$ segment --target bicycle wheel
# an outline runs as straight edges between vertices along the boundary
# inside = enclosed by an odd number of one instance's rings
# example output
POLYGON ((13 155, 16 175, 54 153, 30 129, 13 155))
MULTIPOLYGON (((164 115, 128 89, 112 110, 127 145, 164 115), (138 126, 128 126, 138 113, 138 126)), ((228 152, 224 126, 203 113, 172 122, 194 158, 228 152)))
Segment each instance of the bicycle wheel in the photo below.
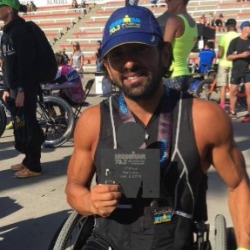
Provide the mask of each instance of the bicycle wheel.
POLYGON ((65 143, 69 139, 73 132, 74 128, 74 123, 75 123, 73 110, 69 104, 60 97, 52 96, 46 96, 43 98, 43 102, 38 101, 37 110, 37 119, 43 130, 45 135, 45 141, 43 145, 46 147, 57 147, 65 143))
POLYGON ((201 99, 206 100, 210 100, 215 101, 219 100, 219 92, 217 88, 213 89, 213 90, 210 94, 209 88, 210 90, 210 84, 214 81, 211 79, 206 79, 202 81, 201 81, 198 86, 195 92, 195 96, 201 99))
POLYGON ((4 108, 1 104, 0 102, 0 137, 1 137, 5 130, 6 125, 7 123, 7 119, 4 108))
POLYGON ((226 225, 226 221, 224 216, 220 214, 217 214, 215 218, 215 250, 228 250, 227 245, 227 234, 226 225))
POLYGON ((92 232, 94 224, 94 217, 92 216, 85 217, 79 214, 75 211, 69 216, 69 217, 64 224, 60 231, 52 249, 53 250, 80 250, 85 244, 92 232))

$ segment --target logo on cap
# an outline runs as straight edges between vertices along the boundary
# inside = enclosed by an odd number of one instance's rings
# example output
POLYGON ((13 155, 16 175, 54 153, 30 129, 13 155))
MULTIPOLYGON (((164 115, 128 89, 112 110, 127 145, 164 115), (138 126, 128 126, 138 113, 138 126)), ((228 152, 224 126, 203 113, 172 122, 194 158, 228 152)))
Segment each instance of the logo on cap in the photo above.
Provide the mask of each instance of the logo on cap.
POLYGON ((136 17, 130 17, 129 15, 125 15, 125 17, 117 20, 112 23, 109 27, 109 31, 110 35, 115 33, 123 29, 130 28, 140 28, 141 26, 141 19, 136 17))

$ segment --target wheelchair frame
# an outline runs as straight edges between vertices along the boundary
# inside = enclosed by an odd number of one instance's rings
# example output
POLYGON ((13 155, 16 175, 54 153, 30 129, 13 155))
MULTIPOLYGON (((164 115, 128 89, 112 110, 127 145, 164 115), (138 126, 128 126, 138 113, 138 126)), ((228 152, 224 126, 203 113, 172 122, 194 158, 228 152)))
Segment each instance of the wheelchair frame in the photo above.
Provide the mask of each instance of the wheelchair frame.
MULTIPOLYGON (((94 216, 83 216, 79 214, 74 210, 59 229, 55 238, 51 245, 51 250, 81 250, 86 243, 88 239, 91 234, 94 227, 94 216)), ((224 215, 218 214, 215 218, 215 235, 214 250, 232 250, 236 249, 236 247, 233 230, 232 228, 226 228, 226 221, 224 215)), ((193 250, 213 250, 209 239, 210 225, 202 221, 200 222, 194 222, 193 235, 193 250)))

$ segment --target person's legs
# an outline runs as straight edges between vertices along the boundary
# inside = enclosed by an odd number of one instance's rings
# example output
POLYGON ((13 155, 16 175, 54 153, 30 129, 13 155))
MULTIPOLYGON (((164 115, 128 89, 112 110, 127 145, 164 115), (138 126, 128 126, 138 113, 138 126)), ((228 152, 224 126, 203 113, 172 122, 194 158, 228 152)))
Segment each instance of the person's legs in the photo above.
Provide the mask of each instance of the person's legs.
POLYGON ((28 126, 29 130, 29 140, 27 144, 26 150, 25 157, 22 163, 25 167, 25 168, 17 172, 16 172, 15 176, 21 178, 25 178, 34 176, 38 175, 35 173, 40 173, 41 171, 41 164, 40 160, 41 156, 41 146, 44 141, 44 135, 42 130, 36 118, 36 103, 37 99, 36 95, 35 95, 31 93, 25 95, 24 112, 26 125, 28 126))
POLYGON ((219 66, 218 72, 216 78, 216 84, 219 89, 220 87, 220 105, 223 109, 225 108, 226 96, 226 89, 228 88, 229 74, 230 69, 225 67, 219 66))
POLYGON ((236 113, 236 108, 235 110, 237 99, 238 90, 238 86, 241 82, 242 78, 241 76, 232 75, 231 79, 230 92, 230 110, 229 115, 232 119, 236 119, 237 118, 236 113))
POLYGON ((248 79, 249 81, 245 83, 245 91, 246 95, 247 109, 248 113, 245 115, 241 121, 244 122, 250 122, 250 79, 248 79))
POLYGON ((245 83, 245 89, 247 104, 247 109, 250 114, 250 82, 246 82, 248 83, 245 83))
POLYGON ((237 97, 238 89, 238 85, 234 84, 231 84, 230 89, 230 111, 232 114, 236 114, 235 106, 236 106, 237 97))

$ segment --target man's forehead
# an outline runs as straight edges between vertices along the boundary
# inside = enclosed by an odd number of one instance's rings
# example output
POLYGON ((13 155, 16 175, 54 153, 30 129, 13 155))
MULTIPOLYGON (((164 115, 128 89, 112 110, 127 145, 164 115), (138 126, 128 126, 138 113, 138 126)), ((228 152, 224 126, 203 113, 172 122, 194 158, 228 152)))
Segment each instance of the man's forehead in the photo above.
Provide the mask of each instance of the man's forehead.
POLYGON ((153 48, 157 46, 151 46, 146 44, 140 43, 130 42, 132 43, 127 43, 121 44, 115 47, 111 50, 110 49, 109 53, 114 51, 121 50, 129 50, 134 48, 135 49, 139 49, 140 47, 143 48, 147 47, 149 48, 153 48))

